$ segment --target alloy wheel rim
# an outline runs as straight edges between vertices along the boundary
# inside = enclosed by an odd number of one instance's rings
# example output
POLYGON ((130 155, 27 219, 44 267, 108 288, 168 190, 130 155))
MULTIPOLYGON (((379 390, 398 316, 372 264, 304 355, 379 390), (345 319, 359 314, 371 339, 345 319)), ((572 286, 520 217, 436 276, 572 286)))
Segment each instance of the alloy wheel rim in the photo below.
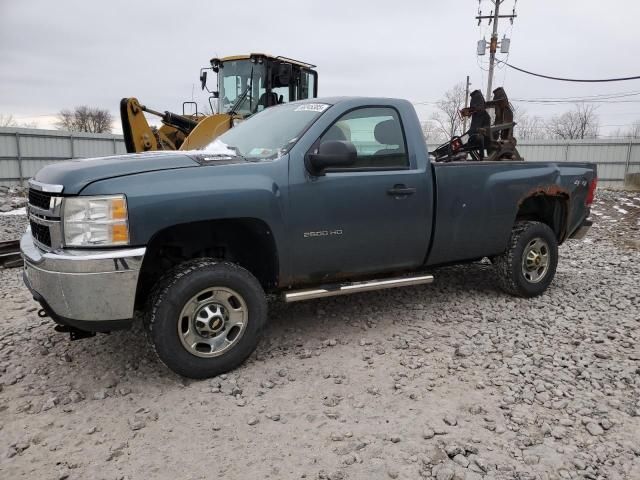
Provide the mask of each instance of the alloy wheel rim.
POLYGON ((550 257, 549 245, 543 238, 533 238, 527 245, 524 250, 522 261, 522 272, 525 279, 531 283, 538 283, 545 277, 549 269, 550 257))
POLYGON ((177 325, 178 335, 184 348, 193 355, 204 358, 216 357, 222 355, 238 343, 244 333, 247 324, 248 310, 246 303, 242 296, 235 291, 225 287, 210 287, 201 291, 189 299, 185 304, 178 318, 177 325))

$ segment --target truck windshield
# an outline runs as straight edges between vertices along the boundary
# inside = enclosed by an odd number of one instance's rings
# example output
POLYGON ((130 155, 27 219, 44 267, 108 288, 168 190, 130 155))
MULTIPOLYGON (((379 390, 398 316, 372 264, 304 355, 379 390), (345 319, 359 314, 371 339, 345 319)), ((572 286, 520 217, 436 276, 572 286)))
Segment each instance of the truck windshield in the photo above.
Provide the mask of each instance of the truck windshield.
POLYGON ((219 111, 223 113, 227 113, 245 91, 247 91, 245 98, 239 106, 236 112, 242 115, 249 115, 254 112, 259 100, 258 93, 261 80, 264 76, 265 68, 264 64, 256 64, 252 63, 248 60, 225 61, 219 72, 218 84, 220 101, 219 111))
POLYGON ((247 159, 258 160, 275 159, 286 153, 296 142, 300 136, 330 105, 322 103, 291 103, 269 108, 243 121, 237 126, 226 132, 202 149, 207 154, 231 156, 241 156, 247 159))

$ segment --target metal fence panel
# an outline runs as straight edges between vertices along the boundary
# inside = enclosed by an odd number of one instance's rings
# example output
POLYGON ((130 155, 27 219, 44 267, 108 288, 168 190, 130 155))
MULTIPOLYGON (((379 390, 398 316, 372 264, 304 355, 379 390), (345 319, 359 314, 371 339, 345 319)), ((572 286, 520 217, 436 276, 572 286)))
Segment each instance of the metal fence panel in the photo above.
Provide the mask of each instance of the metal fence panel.
POLYGON ((116 154, 127 153, 122 135, 104 134, 74 133, 51 130, 16 128, 0 128, 0 185, 19 184, 21 179, 27 179, 33 176, 39 169, 53 162, 76 158, 102 157, 116 154))
POLYGON ((120 153, 126 153, 123 142, 119 142, 122 146, 121 152, 117 147, 117 143, 114 143, 114 139, 101 139, 77 138, 74 141, 74 149, 75 157, 87 158, 94 157, 109 156, 120 153))
POLYGON ((526 161, 583 162, 589 162, 597 164, 598 168, 599 185, 607 187, 624 187, 625 174, 640 172, 640 140, 619 140, 597 139, 593 140, 580 140, 558 141, 547 140, 543 141, 530 141, 518 143, 518 149, 526 161))
POLYGON ((66 159, 71 158, 71 151, 69 137, 53 136, 45 137, 41 136, 20 134, 19 138, 20 142, 20 153, 23 158, 34 158, 66 159))
POLYGON ((627 173, 640 173, 640 143, 630 145, 630 149, 628 155, 629 161, 627 171, 627 173))
POLYGON ((0 159, 0 177, 5 178, 19 178, 19 170, 17 160, 8 158, 10 159, 0 159))

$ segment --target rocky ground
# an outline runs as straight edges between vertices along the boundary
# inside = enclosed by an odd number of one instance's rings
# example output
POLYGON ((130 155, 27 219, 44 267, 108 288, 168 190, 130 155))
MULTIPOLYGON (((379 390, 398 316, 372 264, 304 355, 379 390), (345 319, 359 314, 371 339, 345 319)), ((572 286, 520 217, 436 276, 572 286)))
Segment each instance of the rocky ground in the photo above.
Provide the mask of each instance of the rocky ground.
MULTIPOLYGON (((258 350, 245 365, 230 374, 203 382, 178 378, 161 365, 150 352, 140 328, 70 343, 65 335, 54 332, 49 320, 37 317, 37 307, 20 281, 20 269, 0 270, 0 459, 0 478, 77 479, 189 479, 212 478, 247 479, 507 479, 640 479, 640 248, 640 194, 601 191, 594 209, 595 226, 586 240, 569 242, 562 247, 556 280, 546 294, 531 301, 509 297, 498 290, 490 266, 482 264, 436 269, 434 285, 284 305, 274 300, 271 305, 270 323, 258 350)), ((25 227, 12 224, 18 233, 25 227)))
POLYGON ((4 186, 0 185, 0 212, 3 213, 25 206, 27 202, 26 194, 27 188, 18 186, 4 186))

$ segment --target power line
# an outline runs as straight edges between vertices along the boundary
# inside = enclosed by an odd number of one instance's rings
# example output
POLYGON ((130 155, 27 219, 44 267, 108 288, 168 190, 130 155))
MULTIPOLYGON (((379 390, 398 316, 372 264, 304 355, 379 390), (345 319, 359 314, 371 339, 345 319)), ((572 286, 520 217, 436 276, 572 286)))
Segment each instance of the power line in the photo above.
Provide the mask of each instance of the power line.
POLYGON ((498 59, 496 59, 497 62, 502 63, 511 68, 520 72, 534 76, 553 80, 569 82, 588 83, 595 83, 612 82, 633 80, 640 79, 640 75, 636 76, 614 78, 600 79, 574 79, 558 77, 536 73, 520 68, 498 59))
MULTIPOLYGON (((587 101, 593 99, 610 99, 621 98, 640 95, 640 91, 627 91, 623 92, 618 92, 608 93, 589 95, 573 96, 563 97, 546 97, 523 99, 521 100, 538 101, 587 101)), ((513 100, 519 100, 518 98, 513 100)))
POLYGON ((511 101, 517 102, 528 103, 532 103, 542 105, 560 105, 564 104, 587 103, 617 104, 622 103, 640 103, 640 100, 579 100, 557 101, 542 101, 538 100, 516 99, 511 99, 511 101))
MULTIPOLYGON (((627 91, 625 92, 617 92, 605 94, 600 94, 580 96, 558 97, 524 98, 511 98, 511 101, 528 103, 549 104, 580 103, 640 103, 640 99, 628 100, 619 100, 621 99, 640 95, 640 91, 627 91)), ((412 102, 415 105, 438 104, 437 100, 423 100, 412 102)))

